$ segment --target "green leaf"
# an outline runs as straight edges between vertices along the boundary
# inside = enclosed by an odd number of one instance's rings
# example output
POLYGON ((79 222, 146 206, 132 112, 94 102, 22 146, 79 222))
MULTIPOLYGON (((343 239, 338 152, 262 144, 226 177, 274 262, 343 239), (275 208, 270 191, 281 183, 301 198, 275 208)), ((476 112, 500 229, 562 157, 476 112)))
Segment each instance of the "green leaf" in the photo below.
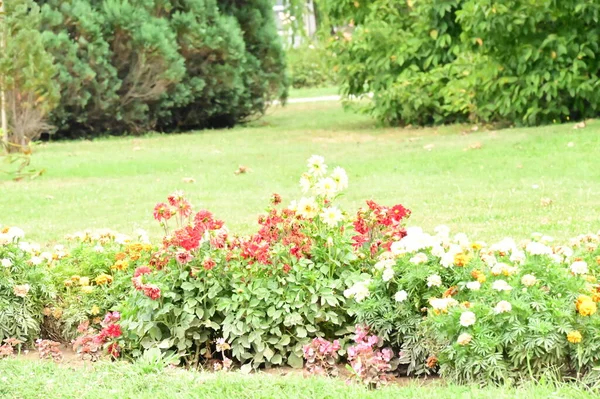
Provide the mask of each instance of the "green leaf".
POLYGON ((297 355, 293 352, 288 355, 288 357, 287 364, 293 368, 300 369, 303 367, 303 359, 297 355))

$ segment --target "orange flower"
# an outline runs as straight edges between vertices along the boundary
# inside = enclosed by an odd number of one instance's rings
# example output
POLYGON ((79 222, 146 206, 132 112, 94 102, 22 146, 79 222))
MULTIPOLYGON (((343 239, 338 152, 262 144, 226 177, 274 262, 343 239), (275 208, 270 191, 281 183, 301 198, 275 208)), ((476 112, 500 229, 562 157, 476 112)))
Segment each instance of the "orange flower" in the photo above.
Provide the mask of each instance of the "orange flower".
POLYGON ((452 297, 452 296, 457 294, 458 292, 458 287, 456 286, 452 286, 446 290, 442 296, 443 298, 452 297))
POLYGON ((128 268, 129 264, 127 261, 123 260, 120 260, 114 263, 111 267, 111 269, 116 270, 125 270, 128 268))
POLYGON ((431 369, 432 368, 436 367, 438 363, 438 359, 436 356, 432 355, 428 357, 426 361, 426 366, 431 369))
POLYGON ((591 297, 584 295, 580 295, 576 302, 576 308, 581 316, 590 316, 594 314, 597 310, 597 304, 593 301, 591 297))
POLYGON ((454 256, 454 264, 459 267, 463 267, 467 265, 471 259, 471 255, 463 253, 459 253, 454 256))
POLYGON ((95 281, 97 285, 109 284, 113 282, 113 277, 109 275, 105 274, 100 274, 100 275, 96 277, 94 281, 95 281))
POLYGON ((569 342, 574 344, 579 343, 582 341, 582 335, 579 331, 575 330, 570 332, 567 335, 567 339, 569 342))
POLYGON ((486 277, 484 273, 479 270, 473 270, 470 275, 480 283, 482 284, 486 281, 486 277))
POLYGON ((115 260, 117 261, 124 260, 126 258, 126 254, 122 252, 115 254, 115 260))
POLYGON ((597 256, 596 259, 597 264, 600 265, 600 256, 597 256))

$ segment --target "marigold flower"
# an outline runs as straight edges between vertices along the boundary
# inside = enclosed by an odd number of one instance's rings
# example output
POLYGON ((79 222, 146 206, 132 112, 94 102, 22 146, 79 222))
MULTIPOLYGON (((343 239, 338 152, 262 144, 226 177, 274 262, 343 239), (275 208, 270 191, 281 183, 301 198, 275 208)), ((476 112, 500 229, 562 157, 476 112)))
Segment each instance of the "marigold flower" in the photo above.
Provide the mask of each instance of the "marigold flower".
POLYGON ((454 265, 459 267, 463 267, 467 265, 471 259, 471 255, 463 253, 459 253, 454 256, 454 265))
POLYGON ((481 287, 481 283, 478 281, 471 281, 466 284, 466 288, 470 290, 476 291, 480 289, 481 287))
POLYGON ((97 305, 93 305, 90 311, 90 314, 96 316, 94 315, 98 315, 100 313, 100 309, 97 305))
POLYGON ((124 260, 120 260, 114 263, 111 267, 111 269, 116 270, 120 270, 122 271, 127 269, 129 265, 129 262, 124 260))
POLYGON ((115 261, 120 261, 125 259, 127 255, 127 254, 123 252, 118 252, 120 253, 115 254, 115 261))
POLYGON ((404 290, 400 290, 402 291, 398 291, 395 295, 394 298, 396 302, 401 302, 405 301, 408 297, 408 293, 404 290))
POLYGON ((597 303, 600 302, 600 293, 598 292, 597 292, 592 295, 592 300, 597 303))
POLYGON ((468 327, 476 323, 476 316, 473 312, 469 311, 466 312, 463 312, 460 317, 460 325, 464 327, 468 327))
POLYGON ((590 316, 594 314, 597 310, 597 304, 593 301, 591 297, 584 295, 580 295, 576 302, 576 308, 581 316, 590 316))
POLYGON ((24 298, 25 297, 26 297, 30 289, 30 285, 28 284, 24 284, 22 285, 17 285, 13 286, 13 292, 15 296, 24 298))
POLYGON ((468 345, 471 341, 472 339, 472 335, 467 333, 463 333, 458 337, 457 342, 459 345, 464 346, 468 345))
POLYGON ((439 275, 435 274, 437 275, 432 275, 427 278, 427 286, 430 287, 438 287, 442 285, 442 279, 439 275))
POLYGON ((599 266, 600 264, 600 256, 597 256, 596 258, 596 262, 599 266))
POLYGON ((52 311, 52 315, 55 319, 59 319, 61 318, 63 314, 63 310, 60 308, 54 308, 52 311))
POLYGON ((535 276, 531 274, 525 274, 521 279, 521 283, 526 286, 529 287, 530 287, 536 284, 537 282, 537 280, 535 276))
POLYGON ((87 285, 81 287, 81 292, 87 294, 89 294, 93 292, 95 287, 87 285))
POLYGON ((78 279, 80 286, 89 286, 90 282, 90 279, 87 277, 82 277, 78 279))
POLYGON ((579 260, 581 261, 576 261, 571 264, 570 268, 571 272, 575 275, 580 275, 589 273, 588 272, 588 267, 587 262, 579 260))
POLYGON ((98 286, 99 285, 109 284, 113 282, 113 277, 109 275, 103 273, 96 277, 94 280, 98 286))
POLYGON ((504 300, 503 300, 499 302, 494 309, 494 312, 497 314, 510 312, 512 310, 512 306, 508 301, 504 300))
POLYGON ((567 334, 567 338, 568 342, 575 344, 580 343, 582 340, 582 335, 579 331, 575 330, 573 331, 572 331, 567 334))

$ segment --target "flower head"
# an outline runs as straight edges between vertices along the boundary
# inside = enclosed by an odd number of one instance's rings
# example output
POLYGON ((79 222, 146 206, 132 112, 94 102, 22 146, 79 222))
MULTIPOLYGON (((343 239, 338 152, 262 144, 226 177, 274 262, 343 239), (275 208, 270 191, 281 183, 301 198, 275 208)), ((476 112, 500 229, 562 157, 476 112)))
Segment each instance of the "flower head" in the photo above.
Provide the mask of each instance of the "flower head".
POLYGON ((26 297, 30 289, 30 285, 29 284, 25 284, 23 285, 17 285, 13 286, 13 292, 15 296, 24 298, 25 297, 26 297))
POLYGON ((512 306, 508 301, 504 300, 503 300, 499 302, 494 309, 494 311, 496 314, 509 312, 512 310, 512 306))
POLYGON ((586 262, 584 261, 576 261, 571 264, 570 268, 571 272, 575 275, 579 275, 588 273, 588 266, 586 262))
POLYGON ((573 331, 572 331, 567 334, 567 338, 568 342, 575 344, 580 343, 582 340, 582 335, 579 331, 575 330, 573 331))
POLYGON ((530 287, 536 284, 537 282, 537 280, 535 276, 531 274, 525 274, 521 279, 521 283, 526 286, 529 287, 530 287))
POLYGON ((472 335, 467 333, 463 333, 461 334, 460 334, 457 340, 457 343, 462 346, 466 346, 467 345, 471 342, 472 338, 472 335))
POLYGON ((401 302, 405 301, 408 297, 408 293, 404 290, 401 290, 397 292, 396 293, 394 296, 395 301, 397 302, 401 302))
POLYGON ((12 262, 11 259, 7 258, 3 258, 0 262, 0 263, 3 267, 8 268, 12 266, 12 262))
POLYGON ((481 287, 481 285, 479 281, 471 281, 466 284, 466 288, 467 288, 470 290, 476 291, 480 289, 481 287))
POLYGON ((428 260, 427 254, 420 252, 416 254, 409 260, 409 261, 414 264, 419 264, 426 263, 428 260))
POLYGON ((335 182, 337 187, 337 191, 342 191, 348 187, 348 177, 345 170, 344 169, 340 167, 336 167, 333 171, 331 177, 335 182))
POLYGON ((512 290, 512 287, 504 280, 497 280, 492 284, 492 288, 495 290, 500 291, 508 291, 512 290))
POLYGON ((298 214, 306 219, 311 219, 315 217, 318 213, 318 205, 313 197, 308 197, 310 198, 302 197, 298 203, 297 210, 298 214))
POLYGON ((332 227, 337 226, 339 222, 343 220, 343 216, 341 211, 335 207, 330 207, 323 210, 321 214, 319 215, 321 219, 327 226, 332 227))
POLYGON ((318 194, 328 198, 334 197, 337 192, 337 184, 332 178, 328 177, 329 178, 324 178, 318 181, 315 188, 317 193, 318 194))
POLYGON ((438 275, 432 275, 427 278, 427 286, 430 287, 438 287, 442 285, 442 280, 440 276, 438 275))
POLYGON ((327 164, 326 166, 324 157, 317 155, 312 155, 307 162, 308 169, 310 174, 314 176, 322 176, 326 173, 327 169, 327 164))
POLYGON ((473 312, 469 311, 468 311, 461 313, 460 320, 460 325, 464 327, 468 327, 476 323, 476 316, 473 312))

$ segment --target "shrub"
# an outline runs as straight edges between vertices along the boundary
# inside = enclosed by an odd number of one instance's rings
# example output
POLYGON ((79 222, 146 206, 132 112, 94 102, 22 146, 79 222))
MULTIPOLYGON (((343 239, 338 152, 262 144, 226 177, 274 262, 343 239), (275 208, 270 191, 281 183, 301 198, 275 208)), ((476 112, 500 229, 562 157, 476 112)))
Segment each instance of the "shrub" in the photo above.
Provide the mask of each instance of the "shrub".
POLYGON ((392 244, 389 252, 381 253, 368 281, 358 282, 363 292, 353 305, 358 320, 367 324, 400 354, 400 361, 409 362, 408 372, 418 373, 437 368, 443 376, 462 383, 514 382, 526 377, 537 378, 552 373, 554 378, 589 372, 597 362, 598 345, 596 341, 598 322, 595 300, 600 300, 594 275, 597 271, 598 235, 580 236, 568 246, 548 245, 549 237, 538 237, 518 245, 510 238, 490 246, 480 242, 472 242, 462 233, 451 239, 446 228, 440 228, 434 237, 412 227, 406 237, 392 244))
POLYGON ((336 366, 338 358, 338 352, 341 348, 338 340, 331 342, 318 337, 312 340, 310 344, 304 345, 303 350, 304 359, 306 362, 305 366, 307 371, 312 374, 330 376, 337 376, 337 371, 336 366))
POLYGON ((313 42, 307 42, 298 47, 290 48, 286 51, 288 70, 291 86, 297 88, 324 87, 336 84, 336 77, 331 60, 331 52, 326 49, 321 43, 315 41, 313 42))
POLYGON ((347 27, 339 31, 331 47, 335 53, 342 94, 359 96, 372 91, 373 100, 365 104, 363 110, 386 124, 426 124, 472 121, 495 122, 535 125, 597 116, 600 102, 598 95, 598 30, 597 23, 600 5, 573 1, 535 3, 518 0, 502 2, 471 0, 397 2, 386 0, 375 0, 367 2, 335 1, 324 0, 320 6, 338 25, 347 27))
POLYGON ((348 359, 352 370, 356 379, 370 387, 378 387, 387 381, 387 373, 393 369, 390 363, 394 353, 388 348, 381 350, 376 349, 379 341, 378 337, 374 335, 368 335, 369 330, 361 326, 356 326, 355 345, 348 348, 348 359))
POLYGON ((231 126, 253 115, 261 115, 272 97, 285 97, 287 86, 284 70, 284 57, 274 24, 270 2, 264 0, 241 4, 227 1, 205 0, 189 0, 176 2, 107 0, 99 2, 84 0, 55 1, 44 1, 42 27, 44 44, 56 61, 61 95, 60 105, 52 114, 53 121, 59 128, 58 137, 93 136, 108 133, 139 132, 153 128, 169 131, 210 127, 231 126))
POLYGON ((49 252, 41 252, 39 245, 27 243, 23 240, 24 234, 22 230, 16 227, 5 227, 0 229, 0 342, 10 338, 17 339, 31 345, 35 339, 39 337, 40 327, 43 317, 43 308, 54 298, 55 294, 48 270, 48 264, 64 254, 60 248, 53 254, 49 252))

